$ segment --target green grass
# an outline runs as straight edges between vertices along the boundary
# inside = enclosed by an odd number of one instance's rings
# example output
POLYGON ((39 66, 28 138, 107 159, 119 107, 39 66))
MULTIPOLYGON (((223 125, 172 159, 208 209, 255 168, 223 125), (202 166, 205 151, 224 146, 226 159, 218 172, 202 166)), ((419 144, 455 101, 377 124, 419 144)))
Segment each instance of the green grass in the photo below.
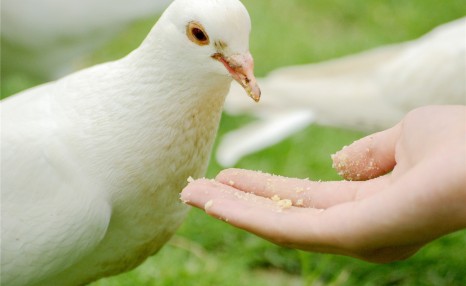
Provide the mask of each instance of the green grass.
MULTIPOLYGON (((405 261, 383 265, 372 264, 341 256, 309 253, 279 247, 250 234, 213 219, 198 210, 192 210, 188 218, 176 234, 175 238, 156 255, 131 272, 98 281, 92 286, 169 285, 416 285, 466 285, 464 270, 466 266, 464 247, 466 243, 466 232, 462 231, 440 239, 428 245, 412 258, 405 261)), ((466 14, 466 7, 463 0, 440 1, 436 0, 384 0, 292 0, 282 1, 260 0, 244 0, 252 18, 253 28, 251 43, 251 50, 256 62, 256 72, 260 77, 281 66, 319 61, 356 52, 376 46, 413 39, 420 36, 439 24, 458 18, 466 14)), ((236 167, 261 170, 294 177, 307 177, 317 180, 332 180, 339 179, 331 167, 330 154, 365 134, 346 130, 316 126, 312 126, 283 142, 240 161, 236 167)), ((154 23, 154 18, 138 22, 106 47, 92 55, 82 65, 89 65, 121 57, 138 45, 154 23)), ((3 71, 1 92, 3 97, 38 83, 36 79, 3 71)), ((220 135, 250 120, 249 118, 224 116, 221 123, 220 135)), ((207 176, 212 177, 222 169, 212 160, 207 176)))

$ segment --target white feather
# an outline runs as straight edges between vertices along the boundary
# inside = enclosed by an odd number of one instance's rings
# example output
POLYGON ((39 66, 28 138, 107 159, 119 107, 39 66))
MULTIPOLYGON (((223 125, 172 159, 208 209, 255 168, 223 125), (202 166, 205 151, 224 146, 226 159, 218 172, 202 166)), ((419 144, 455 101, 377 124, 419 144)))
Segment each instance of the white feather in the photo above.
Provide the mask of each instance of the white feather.
POLYGON ((196 178, 204 175, 221 114, 222 106, 232 80, 223 64, 211 58, 214 39, 222 39, 230 48, 232 53, 247 51, 250 20, 244 7, 238 0, 176 0, 165 12, 139 48, 121 60, 94 66, 53 82, 42 85, 13 96, 1 102, 2 129, 1 162, 2 229, 1 258, 1 285, 81 285, 105 276, 113 275, 133 268, 157 251, 171 236, 184 219, 187 209, 179 200, 179 194, 189 176, 196 178), (190 20, 198 20, 213 39, 211 45, 199 46, 190 41, 186 35, 186 27, 190 20))
POLYGON ((301 130, 314 121, 314 114, 308 110, 297 111, 297 110, 290 113, 285 112, 281 113, 274 113, 266 120, 256 121, 242 128, 238 129, 226 134, 222 139, 222 143, 217 150, 217 161, 223 166, 232 166, 237 163, 237 160, 247 155, 264 149, 264 144, 272 145, 277 143, 291 135, 301 130), (224 151, 222 148, 228 148, 224 151))

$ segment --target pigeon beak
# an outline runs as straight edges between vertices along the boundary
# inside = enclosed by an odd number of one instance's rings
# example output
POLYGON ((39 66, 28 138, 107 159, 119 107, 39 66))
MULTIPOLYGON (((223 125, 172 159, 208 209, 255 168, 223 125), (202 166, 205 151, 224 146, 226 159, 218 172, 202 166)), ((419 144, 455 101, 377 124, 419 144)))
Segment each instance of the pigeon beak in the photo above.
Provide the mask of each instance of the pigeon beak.
POLYGON ((249 52, 243 54, 236 54, 229 57, 226 57, 220 53, 217 53, 212 56, 215 59, 221 62, 226 68, 231 75, 233 79, 237 81, 246 91, 251 98, 257 103, 260 99, 261 91, 257 84, 257 82, 253 72, 254 64, 253 58, 249 52))

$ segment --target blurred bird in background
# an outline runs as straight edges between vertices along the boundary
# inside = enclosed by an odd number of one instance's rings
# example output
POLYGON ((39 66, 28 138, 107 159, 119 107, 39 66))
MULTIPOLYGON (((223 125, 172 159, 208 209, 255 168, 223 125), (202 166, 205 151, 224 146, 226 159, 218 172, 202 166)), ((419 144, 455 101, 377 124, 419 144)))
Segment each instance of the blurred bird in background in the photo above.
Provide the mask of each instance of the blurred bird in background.
POLYGON ((31 0, 2 0, 1 7, 1 33, 2 47, 1 51, 2 71, 25 73, 44 80, 56 79, 77 69, 79 60, 95 50, 101 47, 110 40, 120 31, 128 25, 137 20, 161 13, 173 0, 140 0, 136 1, 122 0, 43 0, 39 1, 31 0))
POLYGON ((397 122, 409 111, 420 106, 436 104, 466 104, 466 17, 440 26, 416 40, 377 48, 353 55, 320 63, 282 68, 271 72, 266 78, 258 79, 264 96, 260 105, 252 106, 244 99, 236 94, 242 92, 239 86, 233 84, 225 105, 225 111, 232 115, 252 115, 258 120, 224 135, 217 150, 217 161, 224 166, 232 166, 243 157, 261 150, 279 142, 310 124, 315 123, 370 132, 389 128, 397 122))

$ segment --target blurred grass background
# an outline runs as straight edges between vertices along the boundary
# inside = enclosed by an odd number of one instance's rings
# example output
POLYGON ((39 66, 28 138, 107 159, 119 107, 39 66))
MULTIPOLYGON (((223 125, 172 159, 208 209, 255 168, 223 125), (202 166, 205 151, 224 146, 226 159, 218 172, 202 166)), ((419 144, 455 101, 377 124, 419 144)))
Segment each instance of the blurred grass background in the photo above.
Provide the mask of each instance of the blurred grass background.
MULTIPOLYGON (((466 231, 449 235, 430 244, 409 260, 383 265, 372 264, 341 256, 308 253, 276 246, 250 234, 213 219, 198 210, 192 210, 188 218, 172 240, 159 253, 131 272, 98 281, 92 286, 155 285, 383 285, 466 285, 464 271, 466 267, 466 231)), ((357 52, 378 46, 417 38, 438 25, 466 15, 466 3, 462 0, 352 0, 291 0, 283 1, 261 0, 242 0, 250 13, 253 26, 251 38, 251 51, 255 59, 256 75, 263 76, 277 67, 305 63, 316 62, 357 52)), ((240 161, 236 167, 260 170, 293 177, 310 178, 316 180, 339 180, 331 167, 330 154, 364 135, 363 133, 320 126, 312 126, 283 142, 240 161)), ((86 66, 122 57, 138 45, 155 22, 153 18, 139 21, 124 32, 114 41, 85 60, 81 65, 86 66)), ((1 83, 2 98, 41 82, 37 79, 2 70, 1 83)), ((233 117, 224 115, 218 136, 249 121, 247 117, 233 117)), ((213 177, 222 169, 212 158, 207 177, 213 177)))

